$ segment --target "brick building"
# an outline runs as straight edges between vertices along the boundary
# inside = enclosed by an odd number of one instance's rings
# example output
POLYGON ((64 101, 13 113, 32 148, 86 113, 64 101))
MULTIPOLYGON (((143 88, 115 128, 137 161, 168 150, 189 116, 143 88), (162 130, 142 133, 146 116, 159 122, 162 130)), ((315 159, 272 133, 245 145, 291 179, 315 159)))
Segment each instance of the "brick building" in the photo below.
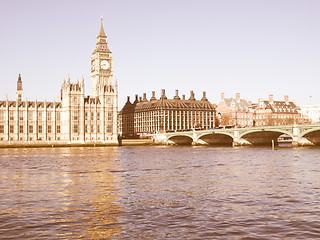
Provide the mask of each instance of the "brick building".
POLYGON ((244 127, 247 126, 252 126, 253 124, 253 118, 252 103, 249 101, 245 99, 241 99, 240 97, 240 93, 236 93, 236 98, 225 98, 225 94, 221 92, 221 98, 218 104, 217 105, 217 116, 219 124, 220 125, 226 126, 228 125, 244 127))
POLYGON ((254 126, 260 126, 283 125, 288 125, 296 123, 301 123, 302 119, 299 111, 301 110, 293 101, 289 101, 289 98, 286 94, 284 97, 284 101, 274 101, 273 95, 269 95, 269 100, 259 99, 258 103, 253 105, 252 107, 254 115, 253 116, 253 120, 254 126))
POLYGON ((217 106, 217 115, 219 120, 219 124, 223 126, 229 125, 241 127, 252 126, 286 125, 295 123, 299 123, 303 122, 302 117, 301 119, 300 109, 293 101, 289 101, 289 97, 287 96, 284 97, 284 101, 276 101, 273 99, 273 95, 269 95, 269 100, 259 99, 258 103, 253 104, 252 102, 245 99, 241 99, 239 93, 236 94, 236 98, 225 98, 224 93, 221 94, 221 99, 217 106))

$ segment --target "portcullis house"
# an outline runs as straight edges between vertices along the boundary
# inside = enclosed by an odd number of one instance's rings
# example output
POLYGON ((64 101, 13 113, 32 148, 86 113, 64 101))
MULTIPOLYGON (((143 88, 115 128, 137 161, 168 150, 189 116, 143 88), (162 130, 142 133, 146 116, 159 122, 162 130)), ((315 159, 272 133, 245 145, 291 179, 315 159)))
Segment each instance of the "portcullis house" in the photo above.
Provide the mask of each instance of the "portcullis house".
POLYGON ((186 99, 184 94, 181 99, 178 94, 178 90, 176 90, 176 94, 173 99, 168 99, 165 94, 165 90, 163 88, 160 99, 156 99, 155 92, 152 92, 152 97, 148 100, 145 93, 143 94, 143 98, 138 99, 138 94, 132 104, 129 97, 125 105, 119 113, 119 131, 124 138, 132 138, 140 135, 152 133, 158 133, 172 131, 182 131, 199 128, 202 129, 207 129, 214 128, 215 124, 215 105, 210 103, 206 96, 206 92, 203 92, 202 100, 196 100, 193 90, 190 93, 190 98, 186 99))

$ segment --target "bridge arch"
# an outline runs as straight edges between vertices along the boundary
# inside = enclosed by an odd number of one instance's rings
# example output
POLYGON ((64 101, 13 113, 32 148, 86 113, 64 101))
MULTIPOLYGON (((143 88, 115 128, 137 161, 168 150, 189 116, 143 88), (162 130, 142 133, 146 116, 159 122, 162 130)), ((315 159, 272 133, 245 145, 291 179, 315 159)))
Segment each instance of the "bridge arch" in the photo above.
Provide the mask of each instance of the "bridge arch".
POLYGON ((207 144, 212 145, 227 145, 232 146, 233 140, 233 135, 229 133, 219 133, 213 132, 211 133, 204 133, 198 136, 198 141, 203 141, 207 144))
POLYGON ((172 135, 167 137, 167 141, 166 139, 167 144, 184 145, 191 145, 193 141, 193 139, 190 135, 184 134, 179 134, 175 135, 172 135))
POLYGON ((277 146, 278 140, 277 142, 278 137, 284 134, 286 134, 293 138, 293 133, 285 130, 279 129, 254 129, 256 130, 252 130, 245 132, 244 132, 239 135, 239 139, 244 139, 254 145, 271 145, 273 141, 277 146))
POLYGON ((320 127, 316 127, 316 128, 309 129, 305 131, 300 133, 299 138, 299 139, 304 138, 305 138, 311 142, 312 143, 316 145, 320 145, 320 127))

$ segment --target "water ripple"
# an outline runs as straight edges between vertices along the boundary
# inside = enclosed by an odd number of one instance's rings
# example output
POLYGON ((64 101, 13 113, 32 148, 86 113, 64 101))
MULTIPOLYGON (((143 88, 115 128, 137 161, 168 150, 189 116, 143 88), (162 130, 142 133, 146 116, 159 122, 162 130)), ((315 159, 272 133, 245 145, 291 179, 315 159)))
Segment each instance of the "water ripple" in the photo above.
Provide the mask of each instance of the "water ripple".
POLYGON ((0 239, 7 239, 236 239, 320 239, 320 149, 281 149, 274 151, 266 148, 162 147, 135 147, 36 149, 0 149, 0 239))

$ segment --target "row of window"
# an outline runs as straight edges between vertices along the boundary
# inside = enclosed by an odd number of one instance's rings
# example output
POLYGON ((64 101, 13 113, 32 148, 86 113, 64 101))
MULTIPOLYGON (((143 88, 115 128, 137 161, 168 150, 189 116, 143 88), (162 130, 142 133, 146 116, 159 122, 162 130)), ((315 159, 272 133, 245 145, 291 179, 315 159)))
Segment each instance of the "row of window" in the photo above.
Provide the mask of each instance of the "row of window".
MULTIPOLYGON (((9 119, 10 121, 14 121, 16 119, 20 119, 18 120, 23 121, 25 117, 25 111, 19 111, 18 113, 18 117, 16 117, 16 111, 9 111, 9 119)), ((33 121, 35 118, 35 112, 28 112, 27 116, 29 121, 33 121)), ((44 120, 45 114, 45 112, 38 112, 38 121, 40 121, 44 120)), ((51 121, 53 120, 54 112, 47 112, 47 121, 51 121)), ((0 111, 0 121, 2 121, 6 120, 6 116, 5 111, 0 111)), ((55 119, 56 121, 60 121, 61 116, 60 112, 56 112, 55 119)))
MULTIPOLYGON (((85 133, 94 133, 95 131, 95 126, 93 125, 87 126, 89 125, 85 125, 85 133)), ((72 132, 75 133, 79 133, 79 125, 72 125, 72 132)), ((27 131, 29 133, 35 133, 35 129, 33 125, 29 125, 27 131)), ((25 133, 25 130, 24 125, 19 125, 18 133, 25 133)), ((15 126, 13 125, 9 125, 9 133, 15 133, 15 126)), ((112 125, 107 125, 107 133, 112 133, 112 125)), ((0 125, 0 133, 5 133, 5 127, 4 125, 0 125)), ((38 127, 38 133, 43 133, 43 127, 44 126, 40 125, 38 127)), ((52 133, 52 127, 53 126, 49 125, 47 127, 47 133, 52 133)), ((56 127, 56 133, 61 133, 61 127, 62 126, 58 125, 56 127)), ((100 125, 97 125, 96 128, 96 132, 99 133, 101 132, 101 128, 100 125)))
MULTIPOLYGON (((274 111, 277 112, 286 112, 291 113, 289 112, 294 113, 295 111, 295 109, 291 108, 274 108, 274 111)), ((256 110, 256 113, 264 113, 269 110, 267 109, 263 109, 261 110, 256 110)))
POLYGON ((265 119, 270 117, 274 119, 287 119, 295 117, 294 115, 270 115, 272 116, 268 115, 259 115, 255 116, 255 119, 265 119))
MULTIPOLYGON (((17 117, 16 116, 16 112, 14 111, 9 111, 9 119, 10 121, 14 121, 17 117)), ((25 111, 19 111, 18 114, 18 120, 23 121, 25 117, 25 111)), ((27 119, 32 122, 35 118, 35 113, 33 112, 28 112, 28 117, 27 119)), ((54 113, 52 112, 47 112, 47 116, 46 120, 48 121, 52 121, 53 119, 54 113)), ((45 112, 38 112, 38 116, 37 120, 40 121, 44 120, 45 112)), ((75 111, 73 112, 72 113, 72 119, 75 120, 79 120, 79 112, 75 111)), ((5 111, 0 111, 0 121, 2 121, 6 120, 5 113, 5 111)), ((108 121, 112 121, 113 117, 113 113, 108 111, 107 115, 107 119, 108 121)), ((55 118, 56 122, 61 120, 61 114, 60 112, 56 112, 55 118)), ((94 112, 91 112, 90 117, 91 120, 94 120, 94 116, 95 116, 94 112)), ((96 120, 100 120, 100 114, 99 111, 96 115, 96 120)), ((89 120, 89 115, 86 111, 85 116, 85 120, 89 120)))
MULTIPOLYGON (((95 127, 96 126, 92 125, 91 126, 85 125, 85 132, 88 133, 94 133, 95 131, 95 127)), ((72 132, 75 133, 79 133, 79 125, 72 125, 72 132)), ((26 133, 24 125, 19 125, 18 133, 26 133)), ((29 125, 27 131, 29 133, 35 133, 35 129, 33 125, 29 125)), ((15 126, 13 125, 9 125, 9 133, 15 133, 15 126)), ((112 125, 107 125, 107 133, 112 133, 112 125)), ((0 125, 0 133, 5 133, 5 127, 4 125, 0 125)), ((38 127, 38 133, 44 133, 43 131, 43 127, 44 126, 40 125, 38 127)), ((53 126, 49 125, 47 127, 47 133, 52 133, 52 127, 53 126)), ((59 125, 57 125, 56 133, 61 133, 61 126, 59 125)), ((97 125, 96 127, 97 133, 100 133, 101 131, 100 125, 97 125)))
MULTIPOLYGON (((94 112, 91 112, 90 117, 89 119, 89 115, 88 112, 85 112, 85 120, 94 120, 94 114, 95 116, 94 112)), ((113 116, 113 112, 108 112, 107 115, 107 120, 110 121, 112 120, 113 116)), ((74 112, 73 115, 73 120, 78 120, 79 114, 78 112, 74 112)), ((96 120, 100 120, 100 114, 98 111, 96 114, 96 120)))
MULTIPOLYGON (((96 133, 101 133, 101 129, 100 125, 96 125, 96 129, 94 125, 85 125, 85 133, 95 133, 95 129, 96 131, 96 133)), ((72 126, 72 133, 79 133, 79 125, 75 125, 77 124, 73 125, 72 126)), ((112 125, 107 125, 107 130, 106 128, 107 133, 112 133, 112 125)))
MULTIPOLYGON (((33 125, 29 125, 27 131, 29 133, 35 133, 35 129, 33 125)), ((18 133, 26 133, 25 130, 24 125, 19 125, 18 133)), ((13 125, 9 125, 9 133, 15 133, 15 126, 13 125)), ((52 126, 48 124, 46 133, 52 133, 52 126)), ((40 124, 38 127, 38 133, 44 133, 42 124, 41 126, 40 124)), ((5 127, 4 125, 0 125, 0 133, 5 133, 5 127)), ((61 127, 62 126, 58 125, 56 127, 56 133, 61 133, 61 127)))

